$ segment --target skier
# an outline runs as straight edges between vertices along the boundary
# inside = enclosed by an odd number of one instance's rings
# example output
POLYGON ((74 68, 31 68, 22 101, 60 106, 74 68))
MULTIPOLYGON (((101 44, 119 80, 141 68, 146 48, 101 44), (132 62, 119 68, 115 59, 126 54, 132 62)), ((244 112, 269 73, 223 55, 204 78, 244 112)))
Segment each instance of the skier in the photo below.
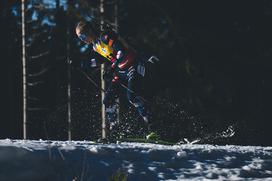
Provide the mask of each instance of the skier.
MULTIPOLYGON (((95 58, 91 59, 88 65, 95 67, 99 62, 101 63, 105 62, 111 64, 111 72, 112 78, 111 82, 106 91, 104 101, 103 99, 103 104, 105 104, 106 108, 110 107, 118 86, 125 85, 127 97, 128 101, 136 108, 140 116, 143 118, 144 122, 148 123, 149 118, 149 114, 146 108, 145 102, 142 97, 138 95, 140 87, 139 86, 140 80, 145 74, 145 63, 149 62, 154 63, 158 61, 158 58, 154 56, 144 56, 140 55, 131 47, 124 41, 113 31, 109 28, 105 28, 105 31, 100 31, 98 25, 93 22, 87 21, 80 21, 76 27, 76 34, 80 40, 87 44, 91 44, 95 54, 95 58)), ((113 110, 109 109, 105 111, 109 113, 113 110)))

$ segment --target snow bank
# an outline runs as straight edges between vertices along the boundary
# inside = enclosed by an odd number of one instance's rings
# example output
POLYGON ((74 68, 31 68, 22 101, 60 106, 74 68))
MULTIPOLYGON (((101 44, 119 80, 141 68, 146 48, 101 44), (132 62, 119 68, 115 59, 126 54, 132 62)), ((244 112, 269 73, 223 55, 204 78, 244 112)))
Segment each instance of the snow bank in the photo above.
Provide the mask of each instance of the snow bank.
POLYGON ((127 177, 127 180, 144 181, 161 180, 202 180, 206 179, 227 180, 237 180, 246 178, 249 180, 261 179, 259 180, 272 180, 272 147, 234 146, 225 146, 197 145, 187 144, 183 145, 169 146, 141 143, 100 144, 97 144, 86 141, 74 141, 70 142, 52 141, 7 140, 0 140, 0 181, 20 181, 24 180, 29 181, 34 181, 82 180, 92 180, 99 181, 108 180, 112 177, 120 175, 127 177))

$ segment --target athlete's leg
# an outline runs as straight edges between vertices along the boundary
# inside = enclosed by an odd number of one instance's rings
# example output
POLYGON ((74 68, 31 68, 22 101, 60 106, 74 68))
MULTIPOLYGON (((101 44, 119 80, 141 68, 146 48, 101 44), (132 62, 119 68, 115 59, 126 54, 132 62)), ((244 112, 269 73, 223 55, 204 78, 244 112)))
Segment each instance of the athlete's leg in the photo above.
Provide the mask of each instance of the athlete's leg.
POLYGON ((130 67, 128 74, 128 84, 127 97, 129 101, 137 110, 139 114, 143 117, 144 121, 148 121, 147 112, 145 106, 145 104, 143 100, 139 95, 140 89, 140 78, 136 71, 134 67, 130 67))

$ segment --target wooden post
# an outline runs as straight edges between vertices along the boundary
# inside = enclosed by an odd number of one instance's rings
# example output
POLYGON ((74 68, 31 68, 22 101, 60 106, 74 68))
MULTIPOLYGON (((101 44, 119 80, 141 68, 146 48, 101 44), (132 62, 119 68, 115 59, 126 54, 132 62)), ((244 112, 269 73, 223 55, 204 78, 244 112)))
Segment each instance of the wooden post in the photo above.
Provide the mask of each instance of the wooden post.
POLYGON ((23 85, 23 139, 27 139, 27 92, 26 75, 26 54, 25 37, 25 0, 22 0, 21 2, 21 6, 22 24, 22 63, 23 85))

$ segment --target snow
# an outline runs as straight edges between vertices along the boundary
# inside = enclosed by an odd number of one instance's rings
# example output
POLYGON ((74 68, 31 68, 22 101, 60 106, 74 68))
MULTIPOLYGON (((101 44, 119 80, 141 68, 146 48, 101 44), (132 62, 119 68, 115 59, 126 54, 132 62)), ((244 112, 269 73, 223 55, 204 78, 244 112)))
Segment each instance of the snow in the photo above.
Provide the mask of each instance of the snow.
POLYGON ((272 147, 226 145, 226 146, 187 144, 170 146, 153 144, 141 143, 100 144, 88 141, 54 141, 32 140, 7 140, 0 140, 0 181, 7 181, 28 180, 26 181, 47 180, 54 181, 63 180, 67 181, 78 180, 86 181, 93 180, 108 180, 119 173, 127 176, 127 180, 141 181, 146 180, 150 181, 155 180, 208 180, 212 179, 219 180, 272 180, 272 147))

